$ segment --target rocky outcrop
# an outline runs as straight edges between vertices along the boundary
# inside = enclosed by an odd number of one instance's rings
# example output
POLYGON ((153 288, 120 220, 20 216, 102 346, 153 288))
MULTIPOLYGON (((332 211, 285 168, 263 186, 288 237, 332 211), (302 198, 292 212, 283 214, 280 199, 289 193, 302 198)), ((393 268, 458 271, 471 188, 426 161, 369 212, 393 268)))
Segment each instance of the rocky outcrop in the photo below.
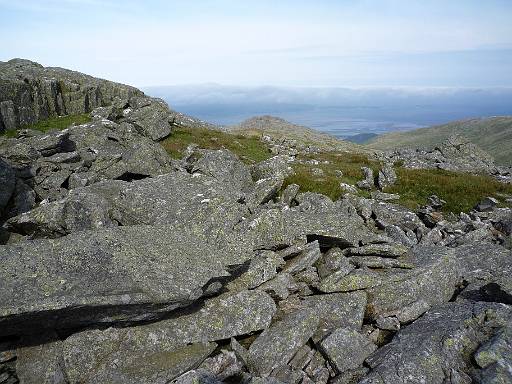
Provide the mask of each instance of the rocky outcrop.
POLYGON ((36 63, 26 60, 14 59, 7 62, 0 62, 0 131, 16 129, 20 126, 33 123, 55 116, 80 114, 90 112, 95 108, 111 105, 115 98, 127 99, 133 96, 143 96, 143 93, 136 88, 88 76, 81 73, 59 68, 46 68, 36 63))

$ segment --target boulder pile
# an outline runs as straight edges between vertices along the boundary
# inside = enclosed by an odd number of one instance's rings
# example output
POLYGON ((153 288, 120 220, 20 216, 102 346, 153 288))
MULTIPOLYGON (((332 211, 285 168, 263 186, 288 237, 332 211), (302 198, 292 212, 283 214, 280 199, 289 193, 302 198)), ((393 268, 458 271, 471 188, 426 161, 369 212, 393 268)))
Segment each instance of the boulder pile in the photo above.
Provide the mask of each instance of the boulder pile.
MULTIPOLYGON (((386 201, 348 193, 336 202, 320 194, 300 192, 298 185, 283 186, 284 179, 292 172, 285 154, 248 166, 227 150, 206 150, 191 146, 182 160, 171 160, 157 141, 172 133, 168 109, 159 101, 138 95, 94 110, 92 122, 45 134, 28 131, 0 142, 0 212, 2 227, 0 246, 0 383, 116 384, 165 383, 354 383, 371 384, 422 383, 503 383, 512 382, 512 209, 498 207, 485 200, 474 211, 451 218, 440 211, 443 201, 434 195, 418 213, 386 201)), ((394 182, 392 169, 386 168, 378 178, 379 187, 394 182)))

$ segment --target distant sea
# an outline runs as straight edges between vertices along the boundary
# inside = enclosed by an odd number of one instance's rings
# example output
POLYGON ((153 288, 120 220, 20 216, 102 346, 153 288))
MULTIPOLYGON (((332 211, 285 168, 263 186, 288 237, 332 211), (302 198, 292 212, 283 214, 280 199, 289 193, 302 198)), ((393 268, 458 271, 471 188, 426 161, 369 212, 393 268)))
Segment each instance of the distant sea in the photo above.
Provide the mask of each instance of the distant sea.
POLYGON ((150 95, 163 98, 173 109, 219 125, 235 125, 251 117, 259 115, 271 115, 342 138, 364 134, 380 134, 392 131, 403 131, 440 124, 462 119, 503 115, 512 115, 512 90, 506 89, 474 90, 458 90, 436 89, 432 90, 374 89, 364 90, 341 89, 290 89, 270 87, 252 88, 213 86, 196 86, 154 87, 143 89, 150 95))

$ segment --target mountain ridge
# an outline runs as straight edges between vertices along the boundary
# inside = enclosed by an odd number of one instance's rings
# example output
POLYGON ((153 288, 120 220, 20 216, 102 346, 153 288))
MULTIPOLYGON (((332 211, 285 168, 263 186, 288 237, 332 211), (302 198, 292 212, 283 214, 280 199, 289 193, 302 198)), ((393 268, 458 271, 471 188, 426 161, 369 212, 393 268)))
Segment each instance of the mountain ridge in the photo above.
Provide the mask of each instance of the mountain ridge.
POLYGON ((455 121, 440 125, 403 132, 394 132, 378 136, 365 144, 366 148, 380 150, 387 150, 407 148, 433 148, 439 145, 451 136, 456 135, 462 136, 491 154, 495 159, 497 163, 505 165, 512 165, 512 116, 493 116, 495 117, 474 118, 455 121))

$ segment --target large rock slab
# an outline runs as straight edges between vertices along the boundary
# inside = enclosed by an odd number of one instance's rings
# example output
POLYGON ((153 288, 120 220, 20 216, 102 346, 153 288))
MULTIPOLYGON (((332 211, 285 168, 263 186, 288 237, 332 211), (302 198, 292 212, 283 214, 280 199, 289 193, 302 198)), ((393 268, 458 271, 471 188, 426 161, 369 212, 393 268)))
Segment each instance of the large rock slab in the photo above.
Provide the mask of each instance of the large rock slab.
POLYGON ((0 335, 35 332, 44 327, 67 327, 99 322, 148 319, 154 317, 158 312, 171 310, 189 304, 201 296, 213 280, 229 276, 226 270, 229 266, 242 264, 247 260, 226 250, 208 244, 205 239, 199 240, 195 234, 183 227, 163 226, 134 226, 75 233, 56 240, 38 240, 0 247, 0 335))
POLYGON ((420 383, 443 384, 449 382, 459 382, 466 383, 477 382, 478 373, 475 369, 472 359, 472 354, 499 329, 510 323, 512 312, 511 307, 495 303, 485 303, 466 302, 462 303, 448 303, 433 308, 420 319, 409 326, 399 331, 392 342, 381 348, 368 358, 366 362, 372 369, 366 378, 360 381, 360 384, 397 384, 420 383))
POLYGON ((131 328, 111 328, 104 331, 95 330, 82 332, 71 336, 63 342, 63 349, 66 373, 71 382, 90 383, 166 383, 188 370, 195 368, 206 357, 212 352, 214 344, 209 342, 261 330, 268 327, 276 308, 271 298, 262 291, 243 291, 234 295, 229 295, 207 300, 203 308, 176 318, 155 323, 131 328))

